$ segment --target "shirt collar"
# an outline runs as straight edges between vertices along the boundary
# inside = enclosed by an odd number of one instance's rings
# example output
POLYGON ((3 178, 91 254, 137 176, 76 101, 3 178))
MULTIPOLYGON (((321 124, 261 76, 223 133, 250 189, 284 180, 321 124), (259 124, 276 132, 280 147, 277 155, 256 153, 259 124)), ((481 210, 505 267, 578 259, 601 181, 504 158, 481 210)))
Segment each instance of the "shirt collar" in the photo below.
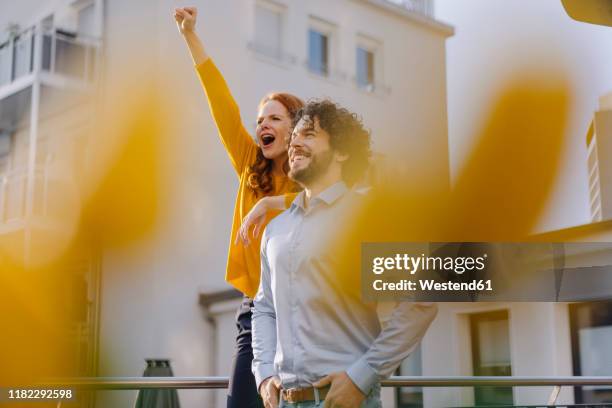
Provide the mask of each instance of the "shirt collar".
MULTIPOLYGON (((349 189, 343 181, 338 181, 320 193, 318 196, 311 198, 310 203, 310 207, 316 206, 319 202, 323 202, 328 205, 331 205, 345 194, 349 189)), ((290 207, 292 211, 298 208, 305 210, 304 205, 305 191, 301 191, 296 197, 292 203, 290 207)))

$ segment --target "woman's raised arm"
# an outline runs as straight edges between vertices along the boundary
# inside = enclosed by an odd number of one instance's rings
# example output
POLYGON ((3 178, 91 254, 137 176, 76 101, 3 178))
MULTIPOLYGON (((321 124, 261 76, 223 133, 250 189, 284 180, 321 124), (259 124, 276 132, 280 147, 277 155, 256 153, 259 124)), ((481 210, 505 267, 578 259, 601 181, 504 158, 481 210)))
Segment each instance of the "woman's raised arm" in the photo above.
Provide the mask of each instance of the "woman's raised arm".
POLYGON ((174 9, 174 17, 179 31, 182 35, 189 49, 199 77, 208 99, 209 107, 218 129, 221 140, 229 156, 231 162, 239 177, 247 167, 255 160, 257 152, 257 145, 242 123, 239 109, 223 77, 204 49, 204 45, 195 31, 197 10, 194 6, 174 9))
POLYGON ((206 61, 209 57, 205 50, 202 42, 195 31, 195 28, 197 16, 197 9, 194 7, 185 7, 183 8, 176 8, 174 11, 174 17, 179 31, 185 40, 195 65, 199 65, 206 61))

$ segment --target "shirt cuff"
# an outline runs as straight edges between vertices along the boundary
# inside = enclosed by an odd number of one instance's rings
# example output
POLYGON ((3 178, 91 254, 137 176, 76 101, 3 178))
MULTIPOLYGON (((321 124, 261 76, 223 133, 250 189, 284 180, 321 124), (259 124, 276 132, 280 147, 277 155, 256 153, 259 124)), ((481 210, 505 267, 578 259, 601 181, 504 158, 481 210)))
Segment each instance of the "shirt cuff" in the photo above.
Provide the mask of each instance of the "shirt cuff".
POLYGON ((346 372, 349 377, 358 388, 367 396, 374 385, 379 381, 379 377, 375 370, 367 363, 363 357, 362 357, 349 367, 346 372))
POLYGON ((252 371, 255 377, 256 383, 257 388, 258 392, 261 384, 264 380, 275 375, 276 375, 273 364, 258 364, 257 367, 253 367, 252 371))

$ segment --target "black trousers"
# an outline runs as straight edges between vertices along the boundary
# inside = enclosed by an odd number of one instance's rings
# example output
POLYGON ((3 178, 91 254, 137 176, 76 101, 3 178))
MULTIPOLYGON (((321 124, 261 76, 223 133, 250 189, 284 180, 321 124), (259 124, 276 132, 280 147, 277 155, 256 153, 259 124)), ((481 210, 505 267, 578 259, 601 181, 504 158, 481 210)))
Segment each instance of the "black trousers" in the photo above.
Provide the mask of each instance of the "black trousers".
POLYGON ((254 304, 249 298, 245 296, 236 314, 236 322, 238 333, 236 340, 236 347, 229 379, 229 390, 227 400, 227 408, 263 408, 263 403, 257 391, 255 379, 252 373, 251 368, 253 357, 251 327, 251 319, 252 315, 251 308, 254 304))

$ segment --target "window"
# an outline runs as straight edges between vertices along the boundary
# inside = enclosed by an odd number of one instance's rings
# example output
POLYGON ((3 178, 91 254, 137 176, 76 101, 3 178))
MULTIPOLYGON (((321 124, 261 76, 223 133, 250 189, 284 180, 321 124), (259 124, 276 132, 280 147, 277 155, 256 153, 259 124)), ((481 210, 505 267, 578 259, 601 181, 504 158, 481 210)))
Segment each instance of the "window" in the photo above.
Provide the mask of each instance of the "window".
POLYGON ((54 16, 49 14, 42 22, 43 33, 42 42, 42 69, 46 71, 52 71, 52 59, 53 41, 52 32, 54 29, 54 16))
POLYGON ((325 76, 329 75, 329 36, 314 29, 309 29, 308 66, 312 72, 325 76))
POLYGON ((336 38, 336 26, 324 20, 315 17, 311 17, 309 22, 308 41, 308 58, 307 65, 309 70, 316 74, 327 77, 339 74, 332 72, 335 64, 334 53, 336 48, 335 44, 336 38))
MULTIPOLYGON (((569 305, 570 319, 570 325, 574 376, 612 376, 612 354, 609 349, 612 342, 612 300, 603 302, 594 302, 573 304, 569 305)), ((575 388, 575 402, 581 404, 600 403, 612 403, 612 386, 584 386, 575 388)))
POLYGON ((31 29, 15 37, 14 41, 13 60, 13 79, 16 79, 31 72, 33 68, 33 58, 34 38, 31 29))
MULTIPOLYGON (((401 387, 396 390, 398 404, 398 408, 414 408, 423 406, 423 398, 422 387, 401 387)), ((401 364, 398 371, 398 375, 407 376, 422 376, 422 360, 421 345, 419 345, 401 364)))
POLYGON ((382 84, 383 79, 382 76, 382 42, 367 35, 358 34, 356 41, 357 45, 355 49, 355 82, 358 88, 371 92, 385 92, 385 88, 382 84))
POLYGON ((270 57, 281 59, 283 54, 282 36, 283 24, 284 7, 267 1, 260 1, 256 4, 255 13, 255 22, 254 49, 258 52, 270 57))
MULTIPOLYGON (((499 311, 479 313, 470 315, 470 323, 473 375, 478 376, 511 376, 511 365, 509 335, 509 326, 508 311, 499 311)), ((475 405, 513 405, 513 396, 512 387, 475 387, 474 392, 475 405)))
POLYGON ((12 54, 13 52, 10 40, 0 44, 0 85, 3 85, 12 81, 12 54))
POLYGON ((92 37, 96 35, 95 5, 94 3, 90 3, 83 6, 78 9, 77 14, 77 31, 79 35, 83 35, 92 37))
POLYGON ((373 90, 374 84, 374 52, 369 50, 362 47, 357 47, 357 51, 356 58, 357 56, 356 67, 356 78, 358 86, 366 89, 373 90))

